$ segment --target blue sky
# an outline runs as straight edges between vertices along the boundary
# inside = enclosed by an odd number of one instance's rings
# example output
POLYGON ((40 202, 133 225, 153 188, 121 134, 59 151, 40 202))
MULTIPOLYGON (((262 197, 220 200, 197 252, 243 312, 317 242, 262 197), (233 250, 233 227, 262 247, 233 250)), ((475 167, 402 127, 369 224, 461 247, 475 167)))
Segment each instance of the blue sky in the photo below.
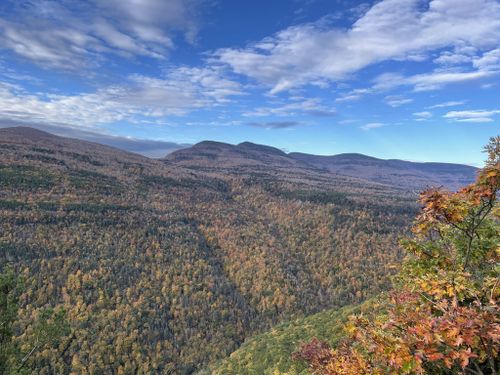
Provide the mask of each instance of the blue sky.
POLYGON ((157 157, 180 144, 191 144, 207 139, 235 143, 247 141, 271 145, 287 150, 321 154, 358 152, 378 157, 423 161, 444 161, 480 165, 485 157, 480 151, 490 136, 500 134, 500 2, 495 0, 385 0, 368 2, 340 0, 235 1, 231 0, 75 0, 46 1, 2 0, 0 6, 0 126, 26 124, 61 134, 111 143, 115 139, 133 150, 157 157))

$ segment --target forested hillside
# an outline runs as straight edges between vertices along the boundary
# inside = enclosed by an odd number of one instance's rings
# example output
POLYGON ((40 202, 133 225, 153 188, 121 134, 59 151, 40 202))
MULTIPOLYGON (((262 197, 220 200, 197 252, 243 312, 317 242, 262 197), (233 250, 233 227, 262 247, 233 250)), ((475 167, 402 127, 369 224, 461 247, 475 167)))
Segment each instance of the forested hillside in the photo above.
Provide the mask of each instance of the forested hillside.
POLYGON ((280 171, 286 168, 286 175, 292 170, 297 174, 305 173, 309 175, 312 171, 327 175, 343 182, 350 179, 362 180, 366 183, 382 184, 416 193, 425 188, 433 186, 442 186, 451 190, 455 190, 473 181, 477 173, 477 168, 465 165, 445 163, 421 163, 398 160, 384 160, 360 154, 343 154, 328 156, 324 156, 299 153, 286 153, 276 148, 245 142, 237 145, 233 145, 217 142, 205 141, 183 150, 176 151, 166 157, 165 161, 193 168, 210 170, 214 168, 235 174, 246 174, 258 171, 268 174, 270 169, 280 171))
POLYGON ((477 170, 475 167, 457 164, 441 163, 419 163, 393 159, 394 160, 384 160, 359 154, 342 154, 330 156, 321 156, 298 153, 292 153, 288 155, 296 160, 310 164, 312 166, 332 172, 344 175, 357 177, 361 176, 369 181, 398 186, 408 189, 412 189, 418 191, 430 186, 443 186, 451 190, 456 190, 471 182, 476 174, 477 170))
POLYGON ((220 163, 220 150, 192 158, 184 150, 164 160, 153 160, 100 145, 57 137, 27 128, 0 129, 0 265, 11 265, 23 281, 13 333, 18 356, 25 357, 36 341, 34 325, 46 309, 65 310, 69 329, 57 343, 38 347, 28 358, 24 368, 42 374, 156 374, 190 374, 229 355, 247 338, 265 330, 275 324, 323 310, 360 302, 388 288, 390 277, 398 268, 402 255, 397 245, 398 236, 407 228, 416 211, 415 197, 403 189, 352 177, 337 175, 289 159, 286 154, 249 144, 239 148, 239 162, 231 165, 220 163))
POLYGON ((345 337, 344 326, 348 321, 349 317, 355 314, 371 315, 380 308, 373 300, 369 300, 359 305, 349 306, 341 308, 330 309, 302 318, 274 326, 271 330, 250 338, 228 357, 204 371, 200 371, 199 375, 209 374, 226 375, 236 374, 241 375, 255 374, 270 375, 278 374, 301 375, 310 375, 306 362, 293 360, 293 355, 301 345, 315 338, 333 346, 337 345, 340 340, 345 337))

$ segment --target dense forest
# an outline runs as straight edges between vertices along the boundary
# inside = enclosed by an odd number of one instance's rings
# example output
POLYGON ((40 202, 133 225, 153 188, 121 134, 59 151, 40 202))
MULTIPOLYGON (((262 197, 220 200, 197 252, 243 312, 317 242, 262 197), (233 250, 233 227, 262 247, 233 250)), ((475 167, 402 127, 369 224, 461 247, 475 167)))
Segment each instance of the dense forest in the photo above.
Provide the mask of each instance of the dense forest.
POLYGON ((186 156, 186 150, 165 160, 154 160, 91 143, 61 138, 27 128, 0 129, 0 263, 4 273, 11 275, 2 279, 9 331, 3 335, 2 353, 8 360, 3 373, 74 374, 189 374, 207 369, 232 353, 247 339, 277 324, 326 310, 359 303, 389 288, 391 276, 398 271, 403 255, 397 240, 408 228, 418 209, 412 190, 333 173, 288 160, 274 151, 248 148, 229 164, 213 158, 213 144, 203 160, 186 156))

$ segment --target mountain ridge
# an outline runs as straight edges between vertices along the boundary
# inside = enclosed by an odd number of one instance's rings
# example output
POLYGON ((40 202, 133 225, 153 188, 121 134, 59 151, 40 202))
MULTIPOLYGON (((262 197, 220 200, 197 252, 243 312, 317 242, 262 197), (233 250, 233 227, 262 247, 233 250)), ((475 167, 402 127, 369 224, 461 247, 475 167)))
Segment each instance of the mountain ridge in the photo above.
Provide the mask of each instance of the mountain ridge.
POLYGON ((219 169, 254 166, 264 166, 269 165, 302 169, 309 169, 365 180, 370 182, 393 186, 413 191, 423 189, 427 187, 444 187, 451 190, 455 190, 473 181, 478 168, 456 163, 430 162, 414 162, 397 159, 382 159, 358 153, 348 153, 326 156, 295 152, 287 153, 274 147, 246 142, 235 145, 219 142, 203 141, 189 148, 175 151, 162 159, 168 162, 181 162, 183 166, 195 168, 200 167, 210 167, 219 169))
MULTIPOLYGON (((197 148, 208 145, 233 148, 248 148, 253 147, 256 149, 272 151, 277 154, 286 155, 292 158, 298 158, 304 155, 322 158, 337 158, 358 157, 361 159, 394 162, 401 162, 424 165, 428 164, 453 165, 469 167, 478 170, 478 168, 467 164, 446 162, 424 161, 411 161, 397 158, 385 159, 365 154, 353 152, 327 155, 312 154, 301 152, 286 152, 276 147, 268 145, 260 144, 248 141, 241 142, 237 144, 233 144, 219 141, 209 140, 203 140, 183 149, 174 151, 163 157, 165 158, 172 153, 193 148, 197 148)), ((85 143, 96 144, 133 154, 137 154, 150 159, 156 159, 134 152, 125 150, 119 147, 112 146, 98 142, 94 142, 77 138, 62 136, 54 134, 50 132, 37 129, 33 127, 25 126, 12 126, 8 127, 0 128, 0 135, 11 134, 29 136, 36 135, 39 137, 53 137, 61 139, 72 140, 85 143)))
MULTIPOLYGON (((359 179, 374 183, 392 186, 408 190, 415 191, 428 187, 444 187, 453 191, 469 183, 474 180, 477 168, 463 164, 436 162, 414 162, 397 159, 382 159, 358 153, 345 153, 326 156, 295 152, 287 153, 275 147, 247 142, 243 142, 235 145, 216 141, 202 141, 190 147, 172 152, 159 160, 170 165, 191 169, 203 169, 215 171, 224 170, 228 173, 233 173, 237 170, 241 173, 257 170, 266 173, 272 173, 274 169, 303 172, 308 170, 359 179)), ((80 147, 92 149, 98 146, 104 147, 111 153, 125 153, 131 158, 151 161, 156 160, 128 151, 99 143, 63 137, 29 127, 18 126, 0 129, 0 140, 19 138, 17 142, 30 142, 35 144, 53 141, 65 148, 80 147)))
POLYGON ((10 127, 0 128, 0 142, 22 142, 20 143, 50 142, 51 146, 56 145, 67 148, 74 147, 87 147, 90 149, 98 147, 100 150, 104 150, 121 154, 126 154, 132 158, 144 160, 147 159, 153 160, 146 156, 120 148, 97 142, 62 136, 57 135, 49 132, 26 126, 16 126, 10 127))

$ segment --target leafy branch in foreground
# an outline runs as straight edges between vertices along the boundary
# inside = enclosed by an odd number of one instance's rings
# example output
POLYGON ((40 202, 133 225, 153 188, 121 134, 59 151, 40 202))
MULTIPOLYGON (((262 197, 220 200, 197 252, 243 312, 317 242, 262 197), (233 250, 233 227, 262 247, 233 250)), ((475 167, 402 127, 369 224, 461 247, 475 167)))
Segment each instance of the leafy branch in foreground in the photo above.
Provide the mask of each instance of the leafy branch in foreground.
POLYGON ((413 226, 413 235, 400 243, 409 254, 400 273, 395 280, 394 290, 385 298, 387 309, 373 320, 359 315, 352 318, 346 329, 348 336, 335 350, 316 340, 304 345, 294 355, 294 359, 306 361, 313 372, 320 374, 496 374, 499 370, 500 337, 499 280, 500 241, 499 230, 500 210, 496 199, 500 185, 500 137, 494 137, 485 149, 488 154, 486 165, 479 173, 476 182, 455 193, 434 189, 423 192, 420 198, 422 209, 413 226))

